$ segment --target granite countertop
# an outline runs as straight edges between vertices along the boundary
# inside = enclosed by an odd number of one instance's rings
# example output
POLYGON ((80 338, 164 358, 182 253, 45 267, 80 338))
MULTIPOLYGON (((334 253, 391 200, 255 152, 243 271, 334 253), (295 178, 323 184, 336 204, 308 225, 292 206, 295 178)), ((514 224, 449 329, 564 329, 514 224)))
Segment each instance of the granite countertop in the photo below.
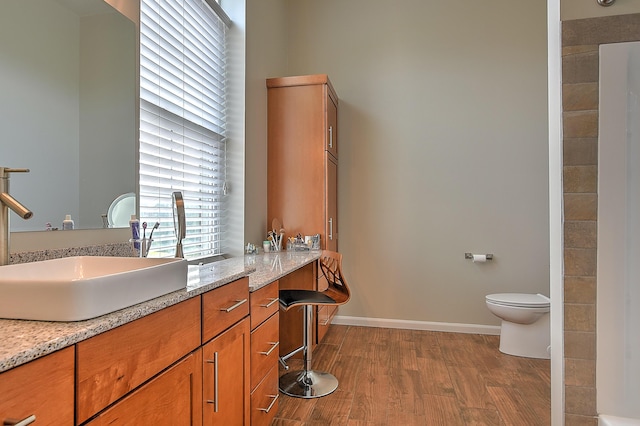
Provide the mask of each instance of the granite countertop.
POLYGON ((320 258, 320 251, 287 252, 286 251, 231 258, 199 266, 189 266, 186 288, 168 294, 97 318, 75 322, 57 322, 14 320, 0 320, 0 373, 7 370, 86 339, 211 290, 246 276, 249 276, 249 290, 252 292, 320 258))

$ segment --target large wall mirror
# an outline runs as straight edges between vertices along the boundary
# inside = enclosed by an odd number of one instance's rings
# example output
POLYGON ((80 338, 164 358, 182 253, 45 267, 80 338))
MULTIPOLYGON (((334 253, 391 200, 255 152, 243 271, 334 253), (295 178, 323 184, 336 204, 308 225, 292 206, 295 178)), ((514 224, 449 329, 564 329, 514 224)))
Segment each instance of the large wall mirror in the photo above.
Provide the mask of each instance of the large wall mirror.
POLYGON ((103 218, 112 202, 122 194, 135 192, 137 184, 138 94, 137 45, 136 24, 102 0, 1 0, 0 8, 0 167, 30 168, 30 174, 12 174, 10 185, 12 195, 35 213, 27 222, 11 214, 11 232, 44 230, 47 222, 60 229, 65 215, 70 214, 78 229, 103 228, 103 218))

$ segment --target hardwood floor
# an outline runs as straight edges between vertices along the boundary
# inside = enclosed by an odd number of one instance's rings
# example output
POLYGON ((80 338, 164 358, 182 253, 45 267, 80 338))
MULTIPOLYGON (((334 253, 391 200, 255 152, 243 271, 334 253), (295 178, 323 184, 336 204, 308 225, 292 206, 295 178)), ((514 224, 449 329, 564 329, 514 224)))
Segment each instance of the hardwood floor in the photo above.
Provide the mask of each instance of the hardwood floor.
MULTIPOLYGON (((330 372, 339 379, 339 388, 332 394, 318 399, 298 399, 281 394, 279 410, 272 426, 335 425, 357 426, 364 425, 447 425, 492 425, 517 426, 550 424, 550 361, 509 356, 498 352, 499 336, 494 336, 332 325, 323 342, 313 352, 313 368, 330 372)), ((290 359, 291 369, 301 368, 302 362, 290 359)))

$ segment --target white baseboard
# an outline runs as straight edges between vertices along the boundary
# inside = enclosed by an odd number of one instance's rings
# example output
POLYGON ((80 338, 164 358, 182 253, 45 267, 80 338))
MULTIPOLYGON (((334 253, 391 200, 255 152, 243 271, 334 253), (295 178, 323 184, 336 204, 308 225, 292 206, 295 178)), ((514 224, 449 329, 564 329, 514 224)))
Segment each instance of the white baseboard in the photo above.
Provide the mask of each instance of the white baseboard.
POLYGON ((372 327, 420 330, 461 333, 474 334, 500 335, 500 326, 471 324, 451 323, 420 321, 374 318, 343 316, 338 315, 334 317, 332 324, 372 327))

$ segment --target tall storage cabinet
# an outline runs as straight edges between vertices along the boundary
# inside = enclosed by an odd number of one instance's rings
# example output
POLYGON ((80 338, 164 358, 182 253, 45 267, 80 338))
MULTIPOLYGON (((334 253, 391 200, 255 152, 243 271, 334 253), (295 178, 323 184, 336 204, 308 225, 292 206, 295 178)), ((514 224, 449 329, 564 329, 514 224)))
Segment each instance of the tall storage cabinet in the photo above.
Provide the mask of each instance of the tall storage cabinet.
POLYGON ((269 224, 274 217, 281 220, 288 236, 321 234, 321 248, 334 251, 338 248, 337 188, 338 146, 337 121, 338 98, 326 74, 267 79, 268 99, 268 191, 267 212, 269 224))
MULTIPOLYGON (((267 79, 268 105, 268 164, 267 183, 268 189, 267 218, 269 224, 275 217, 282 221, 287 236, 320 234, 321 248, 338 252, 339 227, 337 199, 338 149, 338 96, 326 74, 267 79)), ((286 353, 287 348, 295 348, 302 343, 302 334, 292 332, 297 329, 301 329, 302 315, 297 309, 280 315, 281 343, 281 353, 286 353), (288 334, 293 340, 283 339, 288 334)), ((320 341, 337 308, 321 307, 316 318, 321 318, 316 333, 320 341)), ((314 279, 288 284, 289 288, 322 289, 325 285, 317 273, 314 279)))

